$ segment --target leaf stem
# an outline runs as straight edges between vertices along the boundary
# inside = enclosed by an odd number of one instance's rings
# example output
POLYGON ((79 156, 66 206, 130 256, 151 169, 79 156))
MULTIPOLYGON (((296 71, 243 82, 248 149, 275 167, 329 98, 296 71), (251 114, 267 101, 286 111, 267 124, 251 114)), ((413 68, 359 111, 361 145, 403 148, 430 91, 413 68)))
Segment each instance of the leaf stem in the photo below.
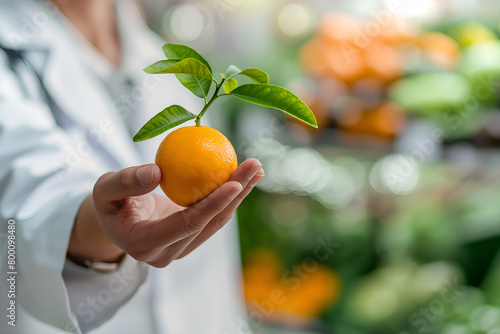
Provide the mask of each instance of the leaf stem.
POLYGON ((210 100, 206 103, 201 111, 197 116, 195 122, 197 127, 199 127, 201 118, 211 105, 219 96, 218 94, 221 87, 222 87, 225 80, 226 79, 222 79, 220 83, 217 83, 217 85, 213 95, 210 100))

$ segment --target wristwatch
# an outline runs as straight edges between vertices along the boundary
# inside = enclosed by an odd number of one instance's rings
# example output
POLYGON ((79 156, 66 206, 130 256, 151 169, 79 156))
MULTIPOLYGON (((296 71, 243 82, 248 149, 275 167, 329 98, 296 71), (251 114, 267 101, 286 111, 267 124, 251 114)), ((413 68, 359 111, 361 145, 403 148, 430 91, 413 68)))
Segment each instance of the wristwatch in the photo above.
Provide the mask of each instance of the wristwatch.
POLYGON ((67 252, 66 258, 73 263, 79 266, 89 269, 93 270, 100 273, 108 273, 113 272, 117 270, 124 259, 127 253, 124 253, 118 257, 115 261, 109 262, 97 262, 90 260, 86 260, 80 259, 67 252))

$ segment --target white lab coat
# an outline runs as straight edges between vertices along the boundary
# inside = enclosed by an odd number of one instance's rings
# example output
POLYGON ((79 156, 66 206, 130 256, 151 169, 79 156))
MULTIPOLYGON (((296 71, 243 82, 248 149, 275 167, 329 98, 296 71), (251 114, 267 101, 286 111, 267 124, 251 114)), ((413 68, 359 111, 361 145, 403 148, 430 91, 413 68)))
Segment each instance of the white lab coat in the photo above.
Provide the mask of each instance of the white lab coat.
POLYGON ((142 73, 142 68, 163 57, 161 50, 162 41, 146 28, 131 0, 117 1, 119 26, 125 54, 120 69, 114 74, 106 64, 87 64, 104 60, 89 52, 84 58, 80 53, 84 42, 53 7, 41 1, 31 0, 0 0, 0 83, 0 263, 1 267, 0 302, 2 309, 0 320, 0 333, 117 333, 206 334, 247 333, 240 283, 239 256, 235 222, 231 223, 186 258, 163 269, 154 269, 127 256, 117 272, 105 274, 79 267, 66 260, 66 252, 73 221, 82 201, 90 192, 98 176, 111 170, 152 162, 160 138, 137 144, 132 142, 131 137, 148 119, 167 105, 178 103, 196 112, 199 104, 172 76, 148 76, 142 73), (8 325, 4 306, 8 304, 7 265, 7 222, 14 219, 16 228, 16 328, 8 325), (113 94, 114 84, 123 83, 119 75, 127 75, 135 84, 127 94, 113 94), (16 56, 18 50, 28 62, 28 66, 16 56))

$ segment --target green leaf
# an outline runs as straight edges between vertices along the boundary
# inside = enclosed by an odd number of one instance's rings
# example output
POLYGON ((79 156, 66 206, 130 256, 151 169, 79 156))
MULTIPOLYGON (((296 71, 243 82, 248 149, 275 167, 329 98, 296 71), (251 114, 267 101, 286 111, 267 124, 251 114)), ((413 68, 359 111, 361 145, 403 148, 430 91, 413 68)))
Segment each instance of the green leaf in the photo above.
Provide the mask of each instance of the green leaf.
POLYGON ((174 73, 195 75, 212 80, 212 76, 210 72, 206 66, 199 61, 193 58, 180 59, 182 60, 176 59, 162 60, 155 63, 145 68, 144 72, 151 74, 174 73))
POLYGON ((290 91, 282 87, 266 84, 247 84, 238 87, 231 91, 231 94, 244 101, 267 107, 278 109, 296 118, 313 127, 317 128, 317 124, 315 116, 306 104, 290 91))
POLYGON ((199 61, 205 65, 209 70, 212 74, 212 70, 206 59, 201 56, 198 52, 191 48, 183 45, 171 44, 170 43, 164 45, 162 49, 166 57, 170 59, 180 59, 193 58, 199 61))
POLYGON ((199 61, 193 58, 187 58, 181 60, 177 59, 161 60, 145 68, 144 72, 152 74, 170 73, 174 73, 182 84, 197 96, 201 98, 204 98, 209 90, 211 85, 212 75, 207 67, 199 61))
POLYGON ((196 118, 196 116, 182 107, 178 105, 173 105, 166 108, 162 111, 149 120, 138 132, 133 138, 133 142, 138 142, 150 139, 161 134, 166 131, 189 120, 196 118))
POLYGON ((212 84, 212 80, 207 79, 203 77, 196 76, 183 74, 175 74, 180 83, 189 90, 195 95, 200 98, 206 98, 210 90, 212 84))
POLYGON ((242 71, 239 68, 234 65, 230 65, 227 69, 226 72, 225 77, 229 79, 236 75, 240 73, 242 71))
POLYGON ((265 72, 261 70, 254 68, 246 69, 242 71, 237 67, 233 65, 230 65, 226 71, 225 77, 229 80, 230 79, 237 75, 244 75, 246 76, 256 83, 263 84, 268 84, 269 82, 269 75, 265 72))
POLYGON ((262 84, 269 84, 269 75, 265 72, 261 70, 254 68, 249 68, 251 69, 246 69, 239 73, 240 75, 244 75, 248 77, 254 81, 254 82, 262 84))
MULTIPOLYGON (((197 60, 206 66, 212 77, 212 70, 207 60, 198 53, 198 52, 191 48, 183 45, 173 44, 165 44, 162 49, 166 57, 170 59, 181 59, 192 58, 197 60)), ((207 96, 210 90, 213 81, 206 78, 200 77, 195 77, 191 75, 176 74, 177 79, 187 88, 197 96, 203 98, 207 96)))
POLYGON ((229 93, 237 87, 238 83, 236 79, 232 78, 231 78, 224 83, 223 87, 225 92, 228 93, 229 93))

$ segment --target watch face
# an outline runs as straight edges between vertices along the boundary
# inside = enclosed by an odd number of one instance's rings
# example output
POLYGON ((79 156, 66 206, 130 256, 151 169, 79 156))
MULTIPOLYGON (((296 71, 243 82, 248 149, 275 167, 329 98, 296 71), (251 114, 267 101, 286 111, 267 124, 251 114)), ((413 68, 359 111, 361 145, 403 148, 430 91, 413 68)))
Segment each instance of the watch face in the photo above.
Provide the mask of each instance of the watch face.
POLYGON ((96 271, 105 273, 114 271, 118 269, 120 265, 123 261, 125 259, 126 253, 124 253, 114 262, 93 262, 87 263, 91 269, 96 271))
POLYGON ((98 262, 94 262, 89 265, 89 267, 90 269, 101 272, 111 272, 117 270, 120 264, 118 263, 112 263, 98 262))
POLYGON ((68 251, 67 255, 67 259, 73 263, 79 266, 86 268, 91 269, 98 272, 106 273, 114 271, 118 269, 120 265, 123 261, 125 259, 126 253, 124 253, 114 262, 94 262, 90 260, 82 260, 72 255, 68 251))

